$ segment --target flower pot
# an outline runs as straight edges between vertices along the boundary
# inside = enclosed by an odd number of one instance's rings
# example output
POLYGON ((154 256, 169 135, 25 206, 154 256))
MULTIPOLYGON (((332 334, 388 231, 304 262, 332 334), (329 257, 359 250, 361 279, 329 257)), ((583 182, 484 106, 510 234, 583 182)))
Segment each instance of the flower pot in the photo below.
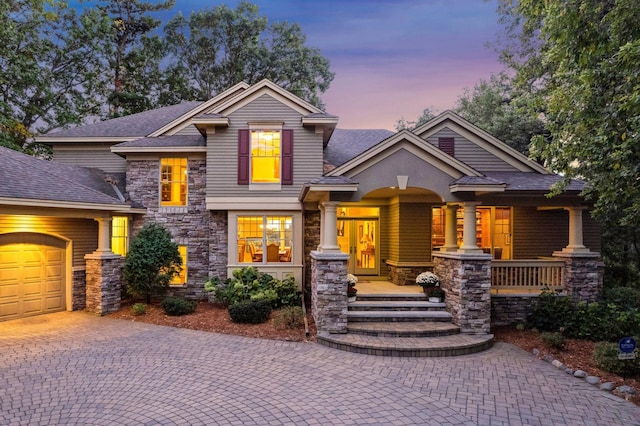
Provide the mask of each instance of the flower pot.
POLYGON ((428 301, 434 303, 439 303, 441 302, 441 298, 439 297, 428 297, 428 301))
POLYGON ((348 302, 354 302, 356 301, 356 297, 358 296, 351 296, 353 297, 348 297, 348 302))

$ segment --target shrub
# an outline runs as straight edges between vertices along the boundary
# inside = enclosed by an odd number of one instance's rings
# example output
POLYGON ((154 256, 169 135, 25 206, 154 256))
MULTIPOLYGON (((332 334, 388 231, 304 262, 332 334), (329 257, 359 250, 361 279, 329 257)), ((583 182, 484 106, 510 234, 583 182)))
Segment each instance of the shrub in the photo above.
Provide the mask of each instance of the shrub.
POLYGON ((263 300, 268 301, 273 308, 296 305, 299 303, 299 293, 294 279, 291 275, 281 281, 268 274, 259 272, 256 268, 252 267, 241 268, 233 271, 232 277, 223 282, 217 278, 211 279, 205 286, 206 291, 214 291, 216 300, 225 305, 230 306, 239 302, 249 300, 263 300))
POLYGON ((151 303, 151 296, 165 293, 174 277, 178 275, 181 269, 182 261, 177 245, 171 241, 171 234, 160 225, 153 223, 147 223, 140 230, 131 242, 130 248, 125 260, 123 274, 127 287, 127 292, 136 297, 144 297, 147 303, 151 303))
POLYGON ((569 328, 568 321, 572 323, 574 308, 569 298, 547 290, 543 290, 539 296, 537 301, 527 322, 528 328, 535 328, 541 331, 557 331, 562 327, 569 328))
POLYGON ((605 301, 615 304, 622 307, 640 309, 640 288, 622 287, 615 287, 609 289, 605 291, 604 297, 605 301))
POLYGON ((180 316, 189 314, 194 312, 197 306, 197 301, 191 301, 178 297, 169 296, 165 298, 162 303, 162 307, 164 311, 167 315, 174 316, 180 316))
POLYGON ((543 332, 540 337, 545 344, 550 347, 559 350, 564 350, 566 343, 566 339, 564 335, 560 332, 543 332))
POLYGON ((257 299, 259 300, 249 300, 243 301, 233 304, 228 307, 228 311, 232 321, 238 323, 258 324, 266 322, 268 320, 271 313, 271 305, 268 301, 257 299))
POLYGON ((636 348, 636 358, 628 360, 618 360, 619 349, 617 343, 600 342, 595 345, 593 356, 595 362, 598 367, 608 372, 619 375, 625 378, 639 376, 640 374, 640 351, 636 348))
POLYGON ((146 314, 147 305, 143 303, 135 303, 132 307, 132 313, 137 316, 146 314))
POLYGON ((274 324, 277 328, 281 328, 296 329, 301 327, 304 323, 304 314, 302 308, 299 306, 287 306, 275 313, 274 318, 274 324))

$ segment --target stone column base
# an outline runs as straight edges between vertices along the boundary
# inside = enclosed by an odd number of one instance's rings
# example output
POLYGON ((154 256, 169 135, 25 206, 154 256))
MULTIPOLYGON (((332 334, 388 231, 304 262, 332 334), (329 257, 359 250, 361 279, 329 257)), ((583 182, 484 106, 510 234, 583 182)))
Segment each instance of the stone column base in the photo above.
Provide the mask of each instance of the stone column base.
POLYGON ((312 311, 318 332, 325 331, 331 333, 347 333, 347 265, 348 255, 341 253, 324 253, 317 251, 311 251, 311 303, 312 311))
POLYGON ((124 261, 123 257, 113 254, 90 254, 85 256, 86 264, 86 310, 102 315, 119 310, 121 301, 121 292, 124 261))
POLYGON ((603 284, 603 276, 602 272, 604 266, 599 253, 595 252, 574 252, 558 251, 553 253, 553 256, 563 260, 565 264, 563 282, 563 286, 569 296, 575 301, 593 302, 599 300, 602 292, 603 284))

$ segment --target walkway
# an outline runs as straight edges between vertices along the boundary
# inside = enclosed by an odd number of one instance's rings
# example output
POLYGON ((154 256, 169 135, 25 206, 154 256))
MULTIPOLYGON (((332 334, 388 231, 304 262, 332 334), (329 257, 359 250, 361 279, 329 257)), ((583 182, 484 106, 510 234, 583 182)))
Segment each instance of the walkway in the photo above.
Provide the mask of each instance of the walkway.
POLYGON ((254 339, 149 325, 93 316, 84 312, 62 313, 0 323, 0 425, 52 425, 57 424, 126 425, 283 425, 353 425, 368 424, 391 425, 425 424, 430 425, 518 424, 569 425, 640 425, 640 408, 570 376, 510 345, 500 344, 481 354, 449 358, 391 358, 352 354, 309 343, 295 343, 254 339))

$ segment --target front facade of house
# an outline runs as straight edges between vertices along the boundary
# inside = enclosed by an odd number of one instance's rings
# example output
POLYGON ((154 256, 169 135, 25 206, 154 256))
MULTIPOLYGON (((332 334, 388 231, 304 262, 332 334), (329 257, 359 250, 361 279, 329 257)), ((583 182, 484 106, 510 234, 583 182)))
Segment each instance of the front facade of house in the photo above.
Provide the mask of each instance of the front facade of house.
MULTIPOLYGON (((476 256, 508 269, 494 276, 505 286, 526 286, 525 280, 508 279, 509 264, 550 260, 556 253, 593 259, 600 247, 598 228, 583 211, 587 207, 579 196, 582 185, 574 181, 560 197, 545 198, 552 184, 560 179, 452 112, 443 113, 414 131, 356 130, 337 129, 338 118, 320 110, 267 80, 250 86, 242 82, 206 102, 187 103, 54 133, 37 138, 52 147, 54 160, 47 165, 31 164, 28 169, 47 182, 54 180, 62 187, 77 185, 74 196, 64 190, 45 195, 28 188, 2 188, 0 195, 0 320, 66 309, 89 308, 103 314, 114 309, 119 270, 130 238, 145 222, 154 221, 168 228, 179 248, 187 266, 171 286, 173 292, 189 297, 204 298, 204 284, 210 276, 227 277, 234 269, 251 265, 280 279, 292 274, 301 288, 316 289, 318 259, 337 257, 345 264, 343 272, 402 285, 409 283, 420 271, 438 269, 438 258, 476 256), (33 265, 15 259, 30 257, 18 253, 21 249, 41 253, 33 265), (100 173, 106 185, 90 185, 83 173, 100 173), (48 295, 48 281, 59 290, 56 304, 48 295), (38 282, 40 297, 30 297, 38 282)), ((10 179, 14 161, 4 161, 10 179)))

